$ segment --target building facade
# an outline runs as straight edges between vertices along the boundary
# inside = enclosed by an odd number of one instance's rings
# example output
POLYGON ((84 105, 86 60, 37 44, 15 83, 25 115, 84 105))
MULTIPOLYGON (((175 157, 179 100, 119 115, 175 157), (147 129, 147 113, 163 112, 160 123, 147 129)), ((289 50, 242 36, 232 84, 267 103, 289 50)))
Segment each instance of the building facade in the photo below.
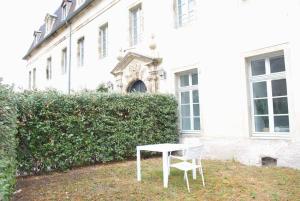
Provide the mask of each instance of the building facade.
POLYGON ((249 165, 261 165, 263 160, 270 157, 276 160, 278 166, 300 168, 300 92, 298 88, 300 84, 300 57, 300 31, 297 27, 300 16, 300 1, 244 0, 209 0, 163 0, 64 0, 55 13, 46 15, 44 24, 34 34, 34 42, 24 57, 27 61, 29 89, 42 89, 53 88, 66 92, 76 91, 84 89, 94 89, 101 83, 112 83, 115 91, 126 93, 136 91, 155 93, 172 93, 179 99, 179 113, 180 141, 187 143, 203 142, 205 146, 205 157, 216 159, 234 159, 249 165))

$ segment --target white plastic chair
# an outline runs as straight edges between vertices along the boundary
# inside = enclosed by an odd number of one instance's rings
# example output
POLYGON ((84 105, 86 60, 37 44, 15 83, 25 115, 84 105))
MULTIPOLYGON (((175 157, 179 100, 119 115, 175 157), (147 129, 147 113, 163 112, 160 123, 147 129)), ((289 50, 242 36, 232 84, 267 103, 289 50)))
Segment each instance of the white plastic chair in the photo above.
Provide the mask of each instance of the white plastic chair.
POLYGON ((170 173, 170 168, 173 167, 181 170, 184 171, 184 179, 185 179, 187 184, 188 192, 190 192, 189 183, 187 173, 189 170, 198 169, 199 169, 199 172, 202 178, 202 183, 205 188, 205 184, 203 172, 201 160, 201 157, 203 149, 203 145, 200 146, 197 146, 189 148, 188 147, 185 151, 184 149, 182 156, 175 156, 170 154, 169 159, 169 175, 170 173), (182 160, 183 162, 176 163, 172 164, 171 161, 172 158, 182 160), (196 161, 196 164, 187 161, 192 160, 196 161))

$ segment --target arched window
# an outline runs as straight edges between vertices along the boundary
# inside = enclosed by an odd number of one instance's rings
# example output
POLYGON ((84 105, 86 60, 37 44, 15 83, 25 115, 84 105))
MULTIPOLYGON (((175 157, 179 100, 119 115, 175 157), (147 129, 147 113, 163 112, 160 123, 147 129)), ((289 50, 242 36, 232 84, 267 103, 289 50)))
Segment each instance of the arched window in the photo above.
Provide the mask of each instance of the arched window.
POLYGON ((146 86, 143 81, 139 80, 136 80, 138 81, 133 82, 131 86, 129 86, 127 91, 130 93, 137 92, 143 93, 147 92, 147 90, 146 86))

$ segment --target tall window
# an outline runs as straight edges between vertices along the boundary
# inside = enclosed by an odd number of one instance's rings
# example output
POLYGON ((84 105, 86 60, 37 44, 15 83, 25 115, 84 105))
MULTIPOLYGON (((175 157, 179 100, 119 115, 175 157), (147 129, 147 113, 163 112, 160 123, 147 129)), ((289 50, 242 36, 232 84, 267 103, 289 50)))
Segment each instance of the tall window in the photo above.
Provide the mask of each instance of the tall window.
POLYGON ((52 78, 52 59, 50 56, 47 60, 46 73, 46 78, 47 80, 51 80, 52 78))
POLYGON ((142 5, 140 4, 134 7, 135 8, 130 9, 130 45, 132 46, 136 45, 141 42, 142 38, 143 23, 142 16, 142 5))
POLYGON ((32 88, 35 89, 36 89, 36 68, 34 68, 33 71, 33 81, 32 88))
POLYGON ((61 70, 62 74, 66 74, 67 70, 67 48, 65 48, 62 50, 61 65, 61 70))
POLYGON ((180 107, 180 115, 181 129, 183 132, 186 131, 199 131, 200 129, 200 107, 199 100, 198 79, 198 75, 197 71, 192 71, 194 72, 182 73, 179 77, 178 88, 178 92, 180 107))
POLYGON ((176 21, 177 27, 180 27, 185 25, 189 23, 194 20, 195 20, 196 17, 195 12, 196 4, 196 0, 176 0, 176 21))
POLYGON ((285 63, 285 59, 283 53, 274 53, 273 55, 256 59, 252 59, 250 62, 250 72, 249 74, 251 94, 252 110, 252 125, 254 133, 262 133, 273 134, 285 132, 289 132, 289 117, 288 100, 285 63))
POLYGON ((108 25, 106 22, 106 24, 100 27, 99 34, 99 48, 100 58, 103 58, 107 56, 108 52, 108 25))
POLYGON ((32 88, 32 82, 31 84, 32 78, 32 73, 33 72, 29 71, 28 84, 28 89, 31 90, 32 88))
POLYGON ((84 37, 83 37, 79 39, 77 43, 78 48, 77 53, 78 66, 80 67, 84 66, 84 37))

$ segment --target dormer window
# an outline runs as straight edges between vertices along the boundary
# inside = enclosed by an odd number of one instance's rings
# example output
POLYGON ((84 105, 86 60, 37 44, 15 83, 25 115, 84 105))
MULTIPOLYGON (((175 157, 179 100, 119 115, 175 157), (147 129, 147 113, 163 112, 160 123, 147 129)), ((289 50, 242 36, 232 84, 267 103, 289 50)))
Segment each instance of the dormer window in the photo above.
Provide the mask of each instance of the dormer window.
POLYGON ((61 6, 62 8, 62 20, 66 20, 68 15, 68 13, 70 9, 72 1, 73 0, 63 0, 63 2, 61 6))
POLYGON ((34 42, 35 46, 39 41, 41 36, 41 31, 35 31, 34 34, 34 42))
POLYGON ((57 17, 55 15, 47 14, 45 18, 45 30, 46 34, 49 34, 50 33, 52 29, 54 24, 57 17))
POLYGON ((77 8, 81 6, 85 1, 86 0, 77 0, 76 5, 77 8))

